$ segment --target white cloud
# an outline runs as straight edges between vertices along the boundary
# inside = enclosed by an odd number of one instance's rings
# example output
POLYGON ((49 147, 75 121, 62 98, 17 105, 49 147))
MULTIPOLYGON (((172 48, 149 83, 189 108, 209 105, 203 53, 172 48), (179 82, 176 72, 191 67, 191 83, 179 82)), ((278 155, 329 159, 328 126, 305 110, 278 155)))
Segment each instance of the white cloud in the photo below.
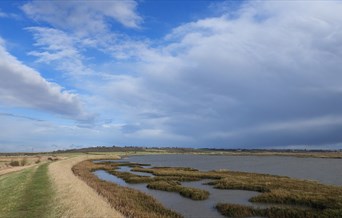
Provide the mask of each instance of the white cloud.
POLYGON ((336 131, 342 128, 342 122, 319 122, 321 117, 341 117, 342 105, 339 92, 332 92, 326 90, 340 90, 342 78, 341 54, 342 36, 342 3, 337 1, 321 2, 294 2, 252 1, 243 5, 239 11, 233 16, 227 13, 220 16, 203 19, 177 27, 164 39, 166 45, 153 50, 145 49, 147 55, 142 57, 142 62, 136 65, 140 70, 139 75, 120 77, 116 76, 101 85, 104 87, 97 90, 105 102, 112 102, 109 106, 123 111, 127 123, 135 124, 138 119, 140 125, 133 125, 132 132, 140 133, 153 128, 153 132, 166 132, 171 135, 186 136, 194 139, 193 145, 218 143, 216 145, 237 146, 245 143, 249 145, 265 145, 306 143, 313 144, 335 143, 342 140, 336 131), (233 133, 239 130, 239 137, 208 139, 208 137, 216 132, 233 133), (250 126, 260 127, 262 130, 251 131, 250 126), (288 120, 300 121, 288 124, 288 120), (303 131, 296 131, 300 126, 303 131), (314 132, 315 136, 310 135, 314 132))
POLYGON ((48 63, 52 61, 61 59, 66 58, 72 58, 79 59, 82 57, 74 46, 75 39, 68 35, 62 31, 55 29, 51 28, 39 27, 30 27, 26 29, 32 32, 35 40, 36 40, 35 46, 42 48, 46 52, 32 52, 29 54, 39 57, 38 62, 46 62, 48 63))
POLYGON ((83 63, 85 57, 81 54, 79 46, 81 39, 80 39, 60 30, 52 28, 42 27, 29 27, 25 29, 33 33, 34 38, 36 42, 34 45, 38 49, 27 53, 30 55, 37 57, 37 63, 43 63, 48 64, 51 66, 55 66, 55 69, 59 70, 64 73, 68 73, 69 76, 73 77, 77 77, 92 74, 92 71, 86 67, 83 63))
POLYGON ((81 1, 83 2, 75 1, 34 1, 23 4, 22 9, 27 15, 36 20, 46 22, 58 28, 63 29, 72 30, 80 33, 81 34, 100 34, 109 30, 111 25, 105 20, 109 18, 116 21, 129 28, 138 28, 142 19, 136 12, 137 3, 133 0, 126 0, 122 1, 81 1))
MULTIPOLYGON (((139 42, 127 39, 123 40, 119 35, 111 33, 105 17, 111 17, 129 27, 137 27, 140 19, 131 18, 125 21, 111 15, 105 8, 86 2, 84 6, 76 6, 74 1, 63 6, 60 1, 48 2, 33 1, 23 6, 23 10, 32 18, 50 23, 54 28, 29 28, 34 34, 38 46, 42 50, 30 52, 41 61, 63 63, 68 64, 63 69, 74 73, 87 70, 97 72, 92 66, 84 66, 85 48, 94 48, 106 55, 129 59, 126 63, 127 67, 118 67, 117 60, 101 73, 94 74, 90 77, 79 76, 80 85, 92 95, 86 97, 87 105, 98 112, 102 118, 116 120, 118 124, 105 124, 106 128, 94 127, 98 132, 115 132, 115 140, 140 145, 144 143, 167 144, 172 141, 178 145, 253 146, 338 143, 342 141, 341 104, 342 58, 342 3, 338 1, 251 1, 244 3, 235 13, 224 11, 220 16, 206 18, 182 25, 170 32, 158 46, 151 48, 152 42, 139 42), (140 57, 131 61, 129 57, 140 57)), ((124 14, 135 14, 136 2, 126 0, 132 4, 124 14)))
POLYGON ((57 84, 46 81, 38 72, 22 63, 6 51, 6 50, 2 44, 0 44, 0 101, 7 106, 18 106, 35 108, 68 117, 81 120, 86 119, 86 115, 82 108, 81 103, 78 98, 78 96, 67 91, 57 84))

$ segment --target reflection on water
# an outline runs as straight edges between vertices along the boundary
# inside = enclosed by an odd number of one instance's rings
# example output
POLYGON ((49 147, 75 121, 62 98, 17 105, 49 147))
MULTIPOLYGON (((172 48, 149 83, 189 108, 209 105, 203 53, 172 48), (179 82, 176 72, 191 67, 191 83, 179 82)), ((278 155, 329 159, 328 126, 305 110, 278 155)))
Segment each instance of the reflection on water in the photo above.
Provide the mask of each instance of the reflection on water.
POLYGON ((93 173, 99 178, 106 181, 113 182, 119 185, 136 189, 152 196, 160 202, 166 207, 175 211, 181 214, 185 217, 196 218, 209 218, 223 217, 214 207, 218 202, 235 203, 247 205, 256 205, 249 202, 248 203, 248 199, 259 194, 258 192, 237 190, 221 190, 215 189, 210 186, 201 184, 209 181, 184 182, 181 184, 185 186, 203 189, 209 191, 210 195, 207 200, 200 201, 196 201, 183 197, 177 193, 162 191, 158 190, 148 189, 145 184, 128 184, 123 180, 115 176, 110 174, 103 170, 98 170, 93 173))
POLYGON ((104 180, 108 182, 112 182, 118 184, 118 185, 127 187, 128 185, 124 180, 115 176, 110 174, 104 170, 96 170, 94 173, 96 176, 102 180, 104 180))

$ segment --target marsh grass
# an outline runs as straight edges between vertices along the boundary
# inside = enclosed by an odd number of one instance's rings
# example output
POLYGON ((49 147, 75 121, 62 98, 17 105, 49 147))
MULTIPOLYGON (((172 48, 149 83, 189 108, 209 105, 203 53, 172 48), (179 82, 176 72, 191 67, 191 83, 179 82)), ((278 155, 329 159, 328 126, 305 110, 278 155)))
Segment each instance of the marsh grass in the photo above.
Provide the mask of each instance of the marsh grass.
POLYGON ((148 183, 154 181, 154 178, 147 176, 143 176, 137 175, 127 172, 119 172, 114 170, 110 170, 106 172, 110 172, 109 173, 116 176, 124 180, 125 182, 133 184, 144 183, 148 183))
POLYGON ((262 209, 255 209, 244 206, 238 207, 235 205, 225 204, 221 204, 217 207, 222 214, 226 215, 231 213, 235 215, 228 215, 231 216, 238 216, 242 210, 251 214, 247 216, 260 216, 285 218, 290 217, 342 217, 342 188, 337 186, 324 185, 317 182, 294 179, 287 177, 275 176, 263 174, 257 174, 237 172, 225 172, 221 179, 211 182, 210 184, 219 189, 236 189, 251 190, 261 192, 261 194, 251 198, 249 201, 253 202, 264 203, 279 204, 280 207, 273 207, 262 209), (292 206, 294 207, 283 207, 282 209, 281 205, 292 206), (302 206, 304 208, 298 208, 298 206, 302 206))
POLYGON ((288 177, 284 177, 261 174, 242 173, 234 172, 227 172, 225 176, 219 180, 214 181, 209 184, 214 185, 215 188, 224 189, 235 189, 252 190, 262 192, 261 194, 250 199, 251 202, 271 203, 306 206, 321 211, 327 209, 337 210, 342 208, 342 188, 337 186, 324 185, 317 182, 294 179, 288 177))
POLYGON ((206 200, 209 196, 209 192, 200 189, 188 187, 183 187, 180 182, 187 181, 198 181, 204 178, 217 178, 217 177, 200 172, 196 169, 191 168, 175 167, 166 167, 146 168, 142 168, 143 164, 129 163, 101 163, 106 166, 99 165, 98 169, 100 168, 105 170, 111 174, 116 176, 122 179, 128 183, 148 183, 147 188, 165 191, 178 193, 184 197, 189 198, 193 200, 206 200), (139 172, 149 173, 155 175, 155 177, 135 175, 135 174, 128 172, 120 172, 116 170, 120 166, 128 166, 132 168, 132 171, 139 172))
POLYGON ((190 188, 185 190, 179 183, 183 181, 198 181, 204 179, 212 179, 207 184, 219 189, 230 189, 255 191, 260 192, 260 194, 248 200, 252 202, 276 204, 280 207, 271 207, 263 209, 252 208, 240 205, 222 204, 217 207, 223 215, 232 214, 236 214, 232 216, 245 216, 244 213, 255 216, 278 217, 317 217, 321 216, 332 217, 342 217, 342 187, 321 184, 317 182, 290 178, 285 176, 277 176, 273 175, 230 171, 226 170, 203 172, 192 168, 170 167, 165 167, 143 168, 139 164, 123 163, 110 164, 110 166, 106 164, 95 166, 104 168, 109 172, 123 179, 129 183, 148 183, 148 188, 168 191, 177 192, 186 197, 193 199, 206 199, 207 197, 204 190, 190 188), (149 173, 153 174, 155 177, 138 176, 128 172, 117 172, 115 169, 119 166, 131 166, 133 171, 149 173))
POLYGON ((335 217, 333 218, 338 218, 342 217, 342 210, 331 210, 319 211, 314 209, 292 208, 291 209, 279 207, 262 208, 254 208, 252 207, 233 204, 225 204, 219 203, 216 207, 221 214, 230 217, 250 217, 257 216, 273 218, 330 218, 335 217))
POLYGON ((204 200, 208 198, 209 196, 209 192, 200 189, 188 187, 183 187, 180 183, 175 181, 170 180, 168 181, 158 181, 150 182, 147 186, 147 188, 166 191, 172 192, 176 192, 185 197, 189 198, 193 200, 204 200))
MULTIPOLYGON (((95 164, 90 161, 83 161, 72 168, 73 172, 89 185, 91 187, 97 191, 100 195, 104 196, 113 207, 127 217, 144 217, 148 218, 161 217, 180 217, 182 216, 170 210, 165 208, 157 201, 154 198, 139 191, 117 185, 113 183, 107 182, 99 179, 91 172, 97 169, 107 169, 112 167, 109 167, 104 164, 95 164)), ((107 165, 113 166, 112 163, 107 165)))

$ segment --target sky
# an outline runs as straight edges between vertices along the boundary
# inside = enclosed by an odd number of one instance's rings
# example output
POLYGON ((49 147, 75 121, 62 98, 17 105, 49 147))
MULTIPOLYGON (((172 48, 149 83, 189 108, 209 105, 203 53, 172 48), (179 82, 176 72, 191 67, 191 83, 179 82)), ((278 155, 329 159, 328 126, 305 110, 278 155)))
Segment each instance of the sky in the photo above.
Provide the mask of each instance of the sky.
POLYGON ((23 151, 46 151, 93 146, 161 146, 224 148, 263 148, 342 149, 342 1, 326 0, 318 1, 268 0, 263 1, 175 0, 160 1, 150 0, 62 0, 46 1, 0 0, 0 152, 23 151))

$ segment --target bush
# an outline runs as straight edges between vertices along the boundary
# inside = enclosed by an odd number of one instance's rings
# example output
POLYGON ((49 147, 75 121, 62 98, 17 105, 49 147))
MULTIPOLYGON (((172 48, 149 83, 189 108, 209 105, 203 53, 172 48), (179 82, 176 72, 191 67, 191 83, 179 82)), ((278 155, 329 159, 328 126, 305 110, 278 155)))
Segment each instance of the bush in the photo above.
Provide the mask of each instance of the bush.
POLYGON ((25 166, 27 163, 27 158, 25 157, 21 160, 20 164, 21 166, 25 166))
POLYGON ((15 166, 20 166, 19 160, 18 162, 17 160, 15 161, 12 160, 9 164, 9 165, 14 167, 15 166))

